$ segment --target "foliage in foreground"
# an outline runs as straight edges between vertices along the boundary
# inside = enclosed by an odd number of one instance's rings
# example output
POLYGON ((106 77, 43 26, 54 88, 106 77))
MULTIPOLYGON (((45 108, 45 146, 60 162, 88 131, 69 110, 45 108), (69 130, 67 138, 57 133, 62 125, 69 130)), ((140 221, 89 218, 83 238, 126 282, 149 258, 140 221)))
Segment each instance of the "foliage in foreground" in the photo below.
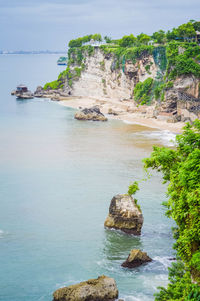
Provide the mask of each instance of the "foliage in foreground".
POLYGON ((165 204, 167 208, 166 215, 174 219, 177 225, 175 236, 176 240, 174 247, 183 264, 182 275, 178 277, 178 269, 172 269, 169 275, 170 282, 167 289, 162 288, 160 292, 156 297, 156 300, 200 300, 192 297, 193 294, 198 295, 199 293, 198 285, 200 284, 200 121, 196 120, 193 125, 187 124, 184 128, 184 132, 176 137, 177 147, 175 150, 164 147, 154 147, 153 151, 150 158, 144 159, 144 165, 146 169, 151 168, 155 169, 163 174, 164 182, 169 182, 167 191, 169 199, 165 204), (192 284, 191 278, 197 284, 192 284), (172 270, 174 274, 172 278, 172 270))
POLYGON ((172 265, 169 269, 169 283, 167 289, 163 287, 159 287, 160 291, 158 291, 160 292, 155 294, 155 301, 175 300, 194 301, 200 301, 200 287, 196 284, 192 283, 191 278, 190 272, 186 270, 184 265, 182 261, 181 260, 177 260, 177 262, 172 263, 172 265))

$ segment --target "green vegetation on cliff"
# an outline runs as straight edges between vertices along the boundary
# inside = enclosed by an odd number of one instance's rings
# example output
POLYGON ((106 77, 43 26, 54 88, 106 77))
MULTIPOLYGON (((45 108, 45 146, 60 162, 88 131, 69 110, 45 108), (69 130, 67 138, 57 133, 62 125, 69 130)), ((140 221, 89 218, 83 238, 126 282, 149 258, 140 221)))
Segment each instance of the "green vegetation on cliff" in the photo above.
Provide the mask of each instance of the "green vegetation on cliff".
MULTIPOLYGON (((118 70, 125 72, 125 66, 127 61, 131 61, 134 65, 139 60, 143 60, 146 56, 152 55, 155 63, 158 67, 156 78, 147 92, 146 85, 149 80, 143 84, 139 83, 136 87, 134 93, 136 101, 141 104, 150 103, 151 99, 164 100, 165 89, 170 87, 167 83, 174 81, 178 76, 187 75, 193 75, 200 79, 200 45, 200 36, 195 32, 200 30, 200 22, 192 20, 189 22, 181 25, 167 32, 159 30, 150 36, 144 33, 135 36, 132 34, 123 36, 121 39, 113 39, 107 36, 103 37, 99 34, 91 34, 71 40, 68 45, 68 64, 67 69, 58 76, 58 79, 45 85, 43 89, 58 89, 64 86, 72 87, 74 81, 80 77, 82 71, 86 69, 86 59, 95 53, 95 47, 101 50, 105 57, 112 60, 111 71, 118 70), (146 91, 141 92, 141 89, 146 91)), ((145 68, 147 73, 151 75, 150 69, 152 65, 146 65, 145 68)), ((103 72, 105 64, 101 64, 100 67, 103 72)))
POLYGON ((91 56, 92 55, 94 51, 94 47, 90 45, 84 45, 86 46, 79 47, 75 47, 69 48, 68 53, 68 65, 66 69, 60 73, 58 77, 55 81, 48 83, 47 82, 43 88, 46 90, 49 89, 53 89, 53 90, 57 89, 62 88, 65 81, 66 79, 68 82, 68 86, 72 88, 73 82, 73 81, 78 79, 81 75, 81 73, 85 68, 85 64, 84 64, 86 55, 87 56, 91 56), (72 69, 71 67, 72 65, 76 66, 72 69))
POLYGON ((140 82, 136 84, 134 91, 134 99, 140 104, 147 104, 149 103, 151 99, 151 95, 153 83, 153 79, 149 77, 144 82, 140 82))
POLYGON ((166 47, 167 61, 168 61, 166 74, 170 80, 174 79, 178 76, 183 75, 193 74, 195 76, 199 78, 200 76, 200 67, 199 63, 200 55, 200 46, 198 45, 194 42, 188 43, 190 42, 184 42, 170 41, 166 47))
POLYGON ((89 34, 91 35, 86 35, 86 36, 71 40, 68 45, 71 48, 76 47, 80 47, 86 43, 91 42, 89 41, 100 42, 102 41, 102 38, 100 34, 89 34))
POLYGON ((160 292, 156 296, 156 301, 167 300, 200 300, 200 214, 200 151, 200 121, 196 120, 193 125, 187 124, 184 129, 184 133, 176 137, 177 148, 175 150, 164 147, 154 147, 151 157, 144 160, 144 165, 146 169, 151 168, 155 169, 163 174, 164 183, 169 182, 167 191, 168 197, 168 201, 164 204, 167 208, 166 215, 174 219, 177 226, 174 230, 174 237, 176 240, 174 247, 177 252, 177 262, 173 264, 169 271, 169 278, 170 282, 167 288, 160 288, 160 292))

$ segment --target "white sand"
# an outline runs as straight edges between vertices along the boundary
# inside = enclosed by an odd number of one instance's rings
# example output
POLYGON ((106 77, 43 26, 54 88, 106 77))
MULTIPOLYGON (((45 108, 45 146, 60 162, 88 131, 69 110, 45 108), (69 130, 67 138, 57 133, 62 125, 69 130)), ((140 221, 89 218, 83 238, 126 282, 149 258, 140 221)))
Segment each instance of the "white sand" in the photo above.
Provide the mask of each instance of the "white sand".
POLYGON ((141 113, 131 113, 126 111, 132 108, 135 108, 135 105, 130 101, 119 101, 111 99, 100 100, 91 98, 81 97, 70 97, 68 98, 61 98, 60 104, 64 106, 70 107, 76 109, 89 108, 95 105, 99 106, 102 113, 107 114, 109 108, 110 108, 120 114, 116 116, 112 115, 106 115, 107 118, 121 120, 131 124, 136 124, 152 128, 156 128, 162 130, 168 130, 175 133, 179 133, 182 132, 182 128, 185 124, 182 122, 174 123, 170 123, 153 118, 143 117, 141 113))

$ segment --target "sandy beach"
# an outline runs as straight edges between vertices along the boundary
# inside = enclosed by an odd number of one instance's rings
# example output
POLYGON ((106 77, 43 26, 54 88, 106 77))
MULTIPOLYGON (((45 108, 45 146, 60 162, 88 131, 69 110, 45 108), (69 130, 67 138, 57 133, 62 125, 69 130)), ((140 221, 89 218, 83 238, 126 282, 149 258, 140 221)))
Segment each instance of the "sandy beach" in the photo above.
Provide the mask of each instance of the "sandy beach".
POLYGON ((167 130, 174 133, 181 133, 184 125, 184 122, 170 123, 163 120, 159 120, 155 118, 149 117, 148 114, 144 114, 141 109, 140 112, 133 112, 137 110, 137 109, 133 102, 128 100, 124 101, 120 101, 111 99, 100 100, 91 98, 81 97, 70 97, 66 99, 66 98, 61 99, 60 104, 64 106, 70 107, 76 109, 82 109, 86 107, 89 108, 93 106, 98 105, 102 113, 106 114, 106 118, 113 119, 121 120, 128 123, 132 124, 136 124, 144 126, 151 128, 156 128, 162 130, 167 130), (108 114, 109 110, 111 110, 118 115, 108 114))

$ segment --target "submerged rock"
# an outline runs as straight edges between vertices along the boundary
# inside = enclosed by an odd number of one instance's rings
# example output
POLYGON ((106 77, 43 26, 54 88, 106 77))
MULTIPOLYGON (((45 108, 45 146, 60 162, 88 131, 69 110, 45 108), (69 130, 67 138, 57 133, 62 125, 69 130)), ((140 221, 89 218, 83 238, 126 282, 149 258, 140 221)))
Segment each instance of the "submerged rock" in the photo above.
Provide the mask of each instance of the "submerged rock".
POLYGON ((76 113, 74 117, 79 120, 85 120, 102 121, 107 121, 107 118, 101 113, 99 108, 96 106, 90 108, 86 108, 76 113))
POLYGON ((139 235, 141 234, 141 230, 143 223, 143 216, 140 210, 135 203, 134 199, 129 195, 127 194, 120 194, 113 197, 110 204, 108 217, 107 218, 104 224, 104 226, 110 228, 119 229, 126 233, 130 234, 139 235))
POLYGON ((142 252, 142 251, 138 249, 135 249, 131 250, 129 255, 125 262, 121 265, 122 267, 133 268, 137 267, 147 262, 151 262, 152 260, 147 254, 146 252, 142 252))
POLYGON ((95 279, 90 279, 90 280, 66 287, 58 289, 53 293, 53 297, 54 297, 53 301, 114 301, 117 297, 118 299, 118 292, 116 284, 114 279, 103 275, 95 279))

